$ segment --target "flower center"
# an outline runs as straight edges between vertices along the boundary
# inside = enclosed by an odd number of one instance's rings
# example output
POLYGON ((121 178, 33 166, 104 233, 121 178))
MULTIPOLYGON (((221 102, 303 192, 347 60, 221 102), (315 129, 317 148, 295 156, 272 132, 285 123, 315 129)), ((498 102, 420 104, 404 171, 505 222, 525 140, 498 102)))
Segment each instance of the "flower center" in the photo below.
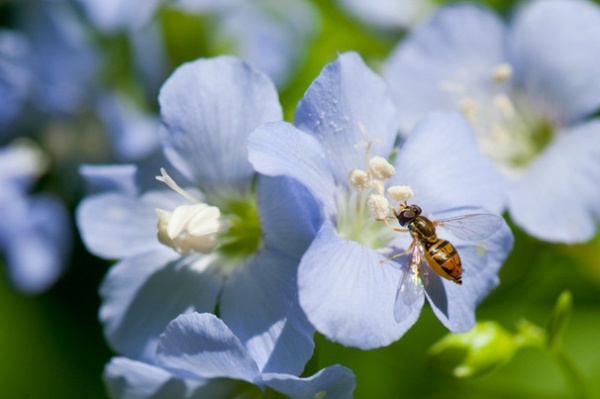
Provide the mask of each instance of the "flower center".
POLYGON ((221 262, 226 268, 232 270, 260 248, 262 235, 258 213, 257 203, 254 197, 242 198, 215 198, 215 203, 219 203, 219 207, 205 204, 183 189, 161 167, 161 176, 155 177, 186 199, 189 203, 177 206, 173 211, 155 209, 158 217, 158 238, 160 242, 172 248, 182 254, 192 251, 203 253, 217 252, 220 256, 221 262))
POLYGON ((519 89, 513 91, 508 85, 512 78, 512 67, 508 64, 500 64, 494 68, 490 75, 490 83, 494 94, 490 97, 487 91, 479 95, 473 90, 469 91, 464 85, 452 82, 442 82, 441 89, 456 95, 457 100, 456 107, 469 122, 475 133, 482 152, 498 165, 506 174, 510 175, 518 172, 523 169, 542 152, 553 139, 553 127, 531 104, 519 89))
POLYGON ((355 169, 350 172, 348 177, 351 190, 339 196, 337 204, 338 213, 337 226, 338 233, 343 237, 374 249, 386 248, 395 235, 394 231, 379 222, 388 218, 390 214, 390 208, 388 196, 394 200, 405 200, 413 194, 410 188, 405 186, 392 186, 387 189, 387 197, 385 193, 385 181, 389 180, 395 173, 395 168, 385 159, 378 156, 370 157, 370 148, 375 140, 369 139, 363 127, 361 126, 365 139, 356 146, 365 146, 365 170, 355 169))

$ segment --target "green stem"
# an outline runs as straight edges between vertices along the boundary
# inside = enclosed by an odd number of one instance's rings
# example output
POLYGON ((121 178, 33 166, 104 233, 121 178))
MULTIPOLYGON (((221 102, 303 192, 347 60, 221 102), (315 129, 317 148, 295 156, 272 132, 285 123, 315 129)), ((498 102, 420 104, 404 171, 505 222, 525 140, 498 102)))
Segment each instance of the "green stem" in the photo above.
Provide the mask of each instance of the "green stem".
POLYGON ((573 393, 575 399, 591 399, 592 397, 589 391, 585 375, 581 371, 570 356, 564 349, 562 346, 560 346, 549 352, 550 356, 554 359, 562 374, 573 393))

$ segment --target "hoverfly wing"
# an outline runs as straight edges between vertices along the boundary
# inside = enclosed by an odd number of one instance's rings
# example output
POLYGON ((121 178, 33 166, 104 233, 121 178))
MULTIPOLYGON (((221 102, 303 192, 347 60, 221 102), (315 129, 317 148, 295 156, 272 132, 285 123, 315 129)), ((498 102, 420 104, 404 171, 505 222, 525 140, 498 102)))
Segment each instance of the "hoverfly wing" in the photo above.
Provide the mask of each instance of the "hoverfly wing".
POLYGON ((428 266, 423 252, 423 248, 421 244, 417 242, 412 248, 408 255, 405 266, 402 272, 397 291, 394 306, 394 316, 396 321, 399 322, 404 318, 406 308, 412 307, 423 295, 423 285, 428 281, 428 266))
POLYGON ((480 214, 469 214, 451 218, 437 220, 433 221, 434 225, 446 229, 460 239, 475 241, 487 238, 500 229, 503 219, 498 215, 487 213, 480 214))

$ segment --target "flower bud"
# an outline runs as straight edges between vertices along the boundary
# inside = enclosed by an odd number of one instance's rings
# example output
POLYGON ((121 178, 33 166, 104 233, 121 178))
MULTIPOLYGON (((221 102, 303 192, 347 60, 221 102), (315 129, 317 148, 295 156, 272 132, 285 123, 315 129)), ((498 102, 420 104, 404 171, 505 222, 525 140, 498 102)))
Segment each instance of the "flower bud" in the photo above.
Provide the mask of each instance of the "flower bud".
POLYGON ((432 346, 428 352, 429 360, 432 366, 442 372, 458 378, 467 378, 482 375, 508 362, 513 356, 517 348, 517 343, 512 334, 504 329, 495 321, 477 322, 473 329, 465 333, 457 334, 448 334, 432 346))

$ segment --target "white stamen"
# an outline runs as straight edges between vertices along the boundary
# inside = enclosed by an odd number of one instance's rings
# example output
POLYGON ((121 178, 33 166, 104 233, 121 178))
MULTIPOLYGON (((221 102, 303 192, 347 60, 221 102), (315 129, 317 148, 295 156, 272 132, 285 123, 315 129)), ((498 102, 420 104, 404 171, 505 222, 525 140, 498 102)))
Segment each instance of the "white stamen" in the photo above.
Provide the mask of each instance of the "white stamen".
POLYGON ((371 182, 371 186, 374 190, 377 193, 383 196, 385 187, 383 182, 379 180, 372 180, 371 182))
POLYGON ((368 173, 364 171, 357 169, 353 169, 349 175, 349 182, 352 187, 358 191, 363 191, 370 188, 370 177, 368 173))
POLYGON ((170 188, 192 203, 178 206, 171 212, 156 208, 156 214, 158 218, 158 240, 168 246, 183 254, 193 250, 197 252, 206 253, 211 252, 218 244, 217 234, 226 228, 225 224, 220 220, 220 209, 203 203, 180 187, 167 173, 164 168, 161 168, 161 176, 156 176, 157 180, 163 182, 170 188))
POLYGON ((368 201, 368 206, 371 214, 374 218, 379 220, 384 219, 389 215, 389 203, 387 199, 383 195, 375 194, 370 194, 368 201))
POLYGON ((500 83, 502 83, 506 81, 512 77, 513 71, 512 67, 510 64, 506 63, 501 63, 494 68, 492 72, 492 76, 495 82, 500 83))
POLYGON ((390 164, 387 160, 379 156, 375 156, 369 160, 369 171, 371 175, 377 179, 386 180, 390 178, 394 175, 395 171, 394 166, 390 164))
POLYGON ((155 176, 156 180, 160 181, 166 184, 170 188, 185 198, 194 203, 199 203, 200 201, 184 190, 169 176, 164 168, 160 168, 161 176, 155 176))
POLYGON ((507 95, 503 94, 499 94, 494 97, 493 101, 494 103, 494 107, 500 111, 505 118, 509 119, 515 116, 515 109, 512 101, 507 95))
POLYGON ((387 192, 390 198, 395 201, 402 202, 407 200, 413 196, 414 192, 410 186, 402 186, 396 185, 398 186, 392 186, 388 188, 387 192))
POLYGON ((478 104, 474 99, 467 97, 463 97, 465 98, 461 99, 458 106, 459 110, 468 121, 473 121, 477 113, 478 109, 478 104))
POLYGON ((156 209, 156 213, 158 218, 158 238, 160 242, 173 248, 180 253, 185 253, 191 250, 203 253, 207 253, 213 250, 218 243, 217 234, 223 230, 223 226, 220 220, 220 210, 216 207, 201 203, 198 204, 178 206, 172 213, 161 209, 156 209))

